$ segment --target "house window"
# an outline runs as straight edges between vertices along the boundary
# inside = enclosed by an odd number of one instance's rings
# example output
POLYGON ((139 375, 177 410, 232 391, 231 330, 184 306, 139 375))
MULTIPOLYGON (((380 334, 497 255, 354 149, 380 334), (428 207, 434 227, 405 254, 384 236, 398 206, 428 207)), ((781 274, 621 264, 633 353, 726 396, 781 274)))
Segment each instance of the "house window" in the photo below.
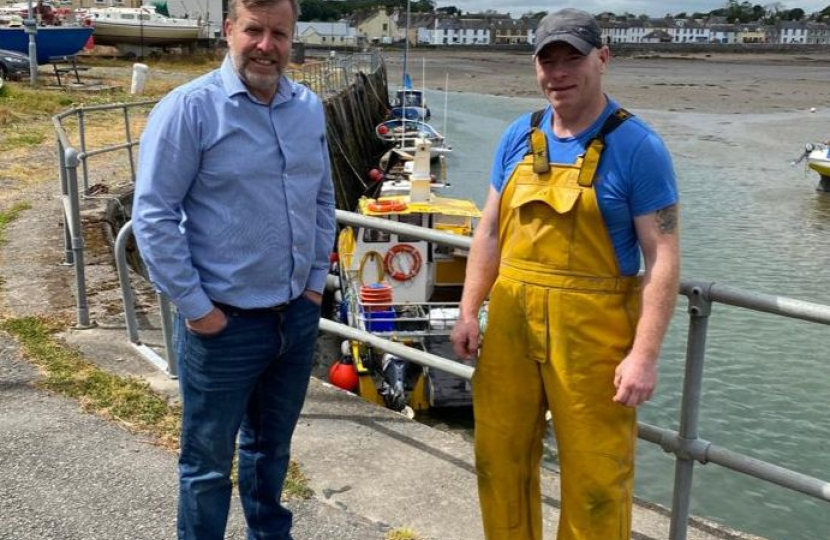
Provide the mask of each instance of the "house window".
POLYGON ((387 23, 383 23, 382 28, 383 32, 386 32, 388 29, 388 25, 387 23))

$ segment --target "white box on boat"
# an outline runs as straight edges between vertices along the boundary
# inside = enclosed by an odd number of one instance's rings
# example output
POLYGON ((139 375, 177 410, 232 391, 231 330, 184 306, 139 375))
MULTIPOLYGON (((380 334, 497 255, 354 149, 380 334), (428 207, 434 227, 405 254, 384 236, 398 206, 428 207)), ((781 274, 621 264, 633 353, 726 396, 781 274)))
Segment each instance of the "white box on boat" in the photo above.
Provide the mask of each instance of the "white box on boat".
POLYGON ((459 308, 433 308, 429 310, 430 329, 444 330, 453 328, 460 314, 459 308))

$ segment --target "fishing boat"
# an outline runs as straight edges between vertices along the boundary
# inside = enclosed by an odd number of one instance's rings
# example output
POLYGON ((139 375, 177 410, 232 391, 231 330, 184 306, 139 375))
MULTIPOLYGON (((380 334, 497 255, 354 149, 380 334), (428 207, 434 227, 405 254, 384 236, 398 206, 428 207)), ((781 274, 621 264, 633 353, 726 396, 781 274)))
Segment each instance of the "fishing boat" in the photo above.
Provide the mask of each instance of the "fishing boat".
POLYGON ((431 117, 431 111, 427 105, 423 91, 421 90, 412 89, 410 83, 410 87, 401 89, 397 91, 390 110, 390 116, 393 118, 404 118, 408 120, 429 121, 431 117))
MULTIPOLYGON (((340 288, 335 295, 337 317, 345 324, 447 358, 455 358, 449 336, 457 319, 466 266, 466 253, 423 240, 370 228, 345 227, 339 234, 336 270, 340 288)), ((362 397, 398 411, 471 405, 470 384, 464 379, 406 361, 356 341, 346 341, 342 346, 343 359, 333 366, 355 376, 354 384, 339 385, 334 376, 338 372, 330 370, 330 379, 339 386, 349 386, 362 397)), ((437 185, 430 176, 429 141, 419 140, 408 178, 381 182, 372 195, 360 199, 355 210, 359 214, 466 236, 471 235, 482 213, 473 201, 442 197, 435 193, 437 185)))
POLYGON ((81 15, 95 26, 95 40, 97 44, 116 45, 139 45, 160 46, 193 43, 199 39, 202 25, 199 20, 168 17, 157 12, 154 6, 147 5, 136 8, 122 7, 88 8, 81 15))
MULTIPOLYGON (((42 64, 48 63, 50 58, 72 56, 77 54, 82 50, 93 33, 94 28, 90 26, 38 26, 36 35, 37 63, 42 64)), ((28 55, 29 45, 29 36, 25 31, 23 26, 0 27, 0 48, 17 52, 28 55)))
POLYGON ((377 137, 392 147, 411 153, 415 153, 415 143, 416 139, 426 140, 430 142, 430 158, 434 159, 452 152, 451 147, 446 146, 444 136, 428 123, 417 120, 409 120, 405 118, 395 118, 380 123, 375 130, 377 137))
POLYGON ((830 144, 826 143, 809 143, 805 146, 805 150, 800 159, 793 162, 793 164, 797 164, 803 160, 806 161, 806 165, 820 175, 820 180, 816 190, 830 192, 830 144))

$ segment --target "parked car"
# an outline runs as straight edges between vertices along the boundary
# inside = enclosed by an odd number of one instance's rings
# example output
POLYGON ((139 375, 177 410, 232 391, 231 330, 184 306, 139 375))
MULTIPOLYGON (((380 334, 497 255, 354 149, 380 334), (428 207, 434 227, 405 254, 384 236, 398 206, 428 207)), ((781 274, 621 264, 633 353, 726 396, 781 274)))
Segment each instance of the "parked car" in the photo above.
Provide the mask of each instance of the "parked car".
POLYGON ((0 87, 5 80, 19 78, 30 73, 29 59, 27 55, 12 51, 0 49, 0 87))

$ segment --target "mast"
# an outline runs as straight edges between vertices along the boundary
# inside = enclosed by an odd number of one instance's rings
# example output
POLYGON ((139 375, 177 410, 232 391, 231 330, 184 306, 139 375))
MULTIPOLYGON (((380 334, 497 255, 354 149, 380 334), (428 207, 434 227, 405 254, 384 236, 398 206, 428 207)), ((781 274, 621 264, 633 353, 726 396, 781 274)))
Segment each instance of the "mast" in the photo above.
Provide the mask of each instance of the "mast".
POLYGON ((403 93, 402 95, 403 99, 401 104, 402 120, 401 124, 402 128, 400 147, 401 151, 405 148, 406 140, 406 125, 407 121, 406 112, 408 98, 406 81, 407 77, 407 68, 409 41, 410 13, 410 0, 407 0, 405 38, 404 49, 403 70, 402 83, 403 93))

